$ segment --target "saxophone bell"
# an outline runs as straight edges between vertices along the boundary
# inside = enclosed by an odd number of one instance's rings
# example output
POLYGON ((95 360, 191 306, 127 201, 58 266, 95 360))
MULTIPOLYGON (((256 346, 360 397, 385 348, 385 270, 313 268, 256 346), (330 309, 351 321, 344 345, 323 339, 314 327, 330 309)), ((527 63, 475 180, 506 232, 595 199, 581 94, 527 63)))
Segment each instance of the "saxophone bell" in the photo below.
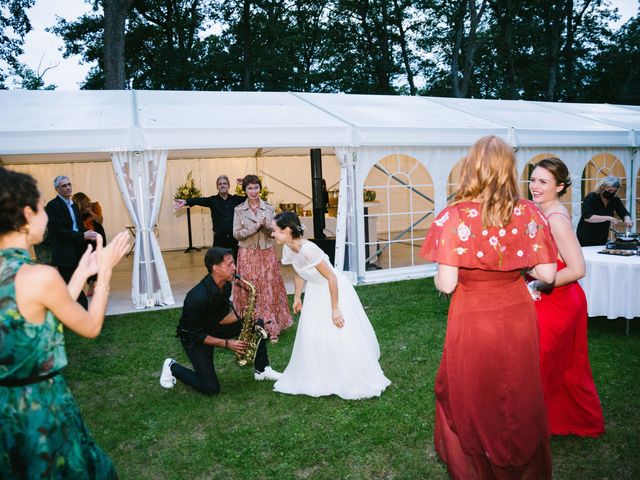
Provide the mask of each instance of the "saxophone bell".
POLYGON ((246 280, 242 279, 239 275, 234 274, 235 278, 242 282, 249 291, 249 296, 247 305, 242 315, 242 328, 238 340, 242 341, 247 343, 247 349, 242 353, 236 352, 235 357, 237 362, 241 367, 248 363, 252 363, 255 359, 260 342, 268 336, 266 331, 261 326, 257 324, 255 304, 256 302, 256 290, 254 285, 246 280))

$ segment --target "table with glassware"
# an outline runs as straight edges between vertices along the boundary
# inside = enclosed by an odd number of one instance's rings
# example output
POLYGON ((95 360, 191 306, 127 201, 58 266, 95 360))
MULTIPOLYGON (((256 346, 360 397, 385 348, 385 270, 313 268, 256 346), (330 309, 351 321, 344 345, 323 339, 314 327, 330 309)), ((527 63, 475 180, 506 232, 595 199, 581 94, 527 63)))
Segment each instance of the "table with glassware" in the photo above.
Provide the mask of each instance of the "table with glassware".
POLYGON ((586 273, 585 277, 579 281, 586 294, 589 317, 604 316, 610 319, 622 317, 626 318, 626 334, 629 335, 629 320, 640 317, 640 256, 636 255, 625 256, 599 253, 604 250, 604 246, 582 247, 583 254, 585 259, 586 273))

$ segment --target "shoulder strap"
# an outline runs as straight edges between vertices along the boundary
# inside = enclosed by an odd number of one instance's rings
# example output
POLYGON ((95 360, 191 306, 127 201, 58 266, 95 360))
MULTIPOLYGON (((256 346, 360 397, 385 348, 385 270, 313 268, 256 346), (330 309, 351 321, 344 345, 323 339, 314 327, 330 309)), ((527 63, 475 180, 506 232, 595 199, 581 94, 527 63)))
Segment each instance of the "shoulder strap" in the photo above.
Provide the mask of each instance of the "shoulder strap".
POLYGON ((567 219, 567 220, 571 221, 570 217, 562 212, 551 212, 548 216, 547 214, 547 218, 551 217, 553 215, 560 215, 567 219))

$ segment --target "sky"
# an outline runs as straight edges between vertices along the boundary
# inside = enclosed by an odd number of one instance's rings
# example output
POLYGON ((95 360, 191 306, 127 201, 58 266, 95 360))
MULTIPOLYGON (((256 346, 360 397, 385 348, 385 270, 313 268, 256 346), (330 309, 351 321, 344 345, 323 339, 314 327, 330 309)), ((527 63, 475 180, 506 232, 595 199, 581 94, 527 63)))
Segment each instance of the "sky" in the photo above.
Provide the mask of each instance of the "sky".
MULTIPOLYGON (((55 84, 59 90, 78 90, 80 85, 92 65, 86 64, 81 64, 79 57, 62 58, 63 41, 53 34, 45 31, 46 28, 56 24, 56 15, 70 21, 74 20, 91 10, 91 5, 82 0, 66 0, 62 1, 50 0, 36 0, 35 4, 28 12, 33 29, 26 37, 24 48, 25 53, 19 58, 36 72, 41 72, 47 68, 55 66, 47 71, 44 76, 45 84, 55 84)), ((637 14, 639 8, 640 0, 613 0, 611 4, 618 8, 621 19, 616 25, 618 27, 637 14)))

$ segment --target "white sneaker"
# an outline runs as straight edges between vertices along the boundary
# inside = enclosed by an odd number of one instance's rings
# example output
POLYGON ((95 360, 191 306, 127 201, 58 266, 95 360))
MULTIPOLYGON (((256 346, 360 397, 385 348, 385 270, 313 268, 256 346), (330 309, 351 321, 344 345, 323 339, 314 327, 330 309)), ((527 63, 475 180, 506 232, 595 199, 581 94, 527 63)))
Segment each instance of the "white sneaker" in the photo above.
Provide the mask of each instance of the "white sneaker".
POLYGON ((176 361, 170 358, 165 359, 159 381, 160 385, 164 388, 169 389, 174 387, 176 383, 176 378, 172 375, 170 366, 176 361))
POLYGON ((283 374, 274 370, 270 366, 266 366, 263 372, 255 372, 254 375, 255 380, 260 381, 265 380, 269 380, 276 381, 280 379, 283 374))

